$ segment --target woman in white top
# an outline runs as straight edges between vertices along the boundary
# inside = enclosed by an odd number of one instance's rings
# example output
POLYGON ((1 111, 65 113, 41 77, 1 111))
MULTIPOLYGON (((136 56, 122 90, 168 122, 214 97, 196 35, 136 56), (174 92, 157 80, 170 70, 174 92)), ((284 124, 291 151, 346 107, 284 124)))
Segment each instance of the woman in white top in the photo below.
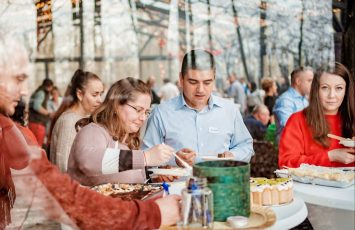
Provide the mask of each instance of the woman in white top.
POLYGON ((49 134, 50 138, 50 160, 59 167, 62 172, 67 172, 67 164, 71 147, 76 135, 75 123, 82 118, 90 116, 93 111, 101 104, 101 96, 103 92, 103 84, 98 76, 90 72, 85 72, 79 69, 74 74, 68 87, 63 102, 54 116, 49 134))

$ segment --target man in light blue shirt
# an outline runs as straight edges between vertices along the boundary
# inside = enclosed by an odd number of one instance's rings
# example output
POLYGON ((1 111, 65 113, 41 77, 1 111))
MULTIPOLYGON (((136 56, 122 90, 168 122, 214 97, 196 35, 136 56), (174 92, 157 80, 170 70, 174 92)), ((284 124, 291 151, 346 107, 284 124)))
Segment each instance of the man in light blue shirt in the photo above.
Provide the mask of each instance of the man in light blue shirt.
POLYGON ((292 114, 301 110, 308 106, 308 101, 307 96, 309 95, 313 78, 313 72, 311 68, 307 67, 301 67, 295 70, 291 74, 291 87, 287 91, 280 95, 280 97, 276 101, 273 110, 275 116, 277 131, 277 141, 278 143, 283 129, 288 119, 292 114))
MULTIPOLYGON (((191 165, 202 160, 202 156, 211 156, 216 157, 220 153, 224 153, 226 157, 231 157, 240 161, 249 162, 254 152, 252 139, 244 123, 236 105, 232 101, 215 96, 211 94, 213 89, 215 77, 215 65, 213 55, 206 51, 202 50, 192 50, 184 56, 179 80, 183 91, 179 96, 172 99, 161 104, 154 109, 148 120, 146 132, 143 141, 143 149, 151 148, 153 145, 164 143, 175 148, 178 152, 177 154, 191 165)), ((174 163, 173 158, 170 163, 174 163)))

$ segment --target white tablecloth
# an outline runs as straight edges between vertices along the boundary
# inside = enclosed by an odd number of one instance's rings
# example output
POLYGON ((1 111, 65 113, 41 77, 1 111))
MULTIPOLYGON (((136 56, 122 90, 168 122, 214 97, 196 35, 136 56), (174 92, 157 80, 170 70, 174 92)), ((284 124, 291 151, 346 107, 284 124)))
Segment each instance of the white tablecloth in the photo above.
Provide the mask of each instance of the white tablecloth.
POLYGON ((351 230, 355 229, 354 223, 355 211, 355 205, 354 200, 355 194, 354 185, 346 188, 339 188, 316 185, 294 182, 294 188, 295 196, 301 197, 306 203, 309 213, 308 217, 314 229, 351 229, 351 230))
MULTIPOLYGON (((276 222, 270 229, 274 230, 279 229, 289 229, 294 227, 298 225, 303 222, 306 218, 308 214, 307 208, 304 201, 301 199, 297 197, 295 197, 293 201, 289 204, 275 207, 271 207, 274 212, 275 212, 276 216, 276 222)), ((181 195, 181 191, 185 186, 185 182, 172 182, 171 185, 170 190, 170 194, 174 194, 181 195)))

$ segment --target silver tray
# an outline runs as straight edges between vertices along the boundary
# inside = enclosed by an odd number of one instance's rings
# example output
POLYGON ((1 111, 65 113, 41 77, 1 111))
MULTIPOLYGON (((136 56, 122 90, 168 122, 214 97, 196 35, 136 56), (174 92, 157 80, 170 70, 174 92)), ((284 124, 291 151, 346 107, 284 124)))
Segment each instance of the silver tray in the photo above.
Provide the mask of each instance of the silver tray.
POLYGON ((306 176, 302 177, 298 176, 292 174, 290 175, 287 169, 283 169, 279 170, 276 170, 275 173, 278 177, 290 177, 295 181, 297 181, 303 183, 318 185, 333 187, 343 188, 348 187, 354 184, 354 180, 349 181, 341 181, 329 180, 313 177, 306 176))

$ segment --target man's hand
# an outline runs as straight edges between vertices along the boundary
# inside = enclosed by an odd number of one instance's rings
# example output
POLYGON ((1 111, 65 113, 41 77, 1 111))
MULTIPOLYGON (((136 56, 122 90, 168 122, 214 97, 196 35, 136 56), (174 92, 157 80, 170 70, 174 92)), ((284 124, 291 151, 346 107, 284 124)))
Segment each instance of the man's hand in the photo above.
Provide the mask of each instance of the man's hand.
MULTIPOLYGON (((183 148, 176 153, 179 157, 190 165, 192 166, 195 162, 195 159, 197 154, 191 149, 187 148, 183 148)), ((175 159, 175 160, 178 166, 183 167, 184 167, 180 161, 176 158, 175 159)))
POLYGON ((180 206, 181 196, 175 195, 170 195, 163 198, 158 199, 155 201, 159 207, 161 215, 161 226, 166 226, 176 224, 177 221, 181 219, 180 214, 180 206))

